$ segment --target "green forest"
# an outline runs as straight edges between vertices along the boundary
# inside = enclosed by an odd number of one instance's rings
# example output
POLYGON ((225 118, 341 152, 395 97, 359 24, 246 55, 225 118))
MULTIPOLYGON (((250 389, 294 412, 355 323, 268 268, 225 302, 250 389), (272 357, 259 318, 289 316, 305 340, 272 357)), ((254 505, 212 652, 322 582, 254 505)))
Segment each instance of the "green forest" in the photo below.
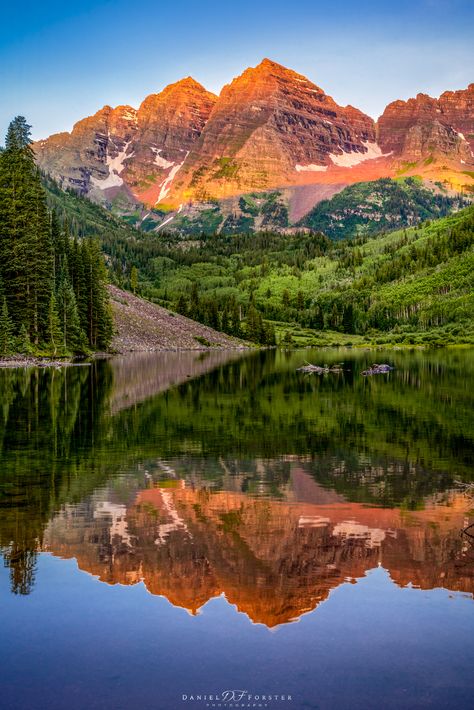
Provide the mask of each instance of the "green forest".
POLYGON ((124 264, 133 264, 133 286, 141 294, 167 307, 235 335, 240 335, 238 315, 244 319, 243 332, 249 340, 270 343, 276 330, 277 341, 302 345, 363 343, 440 344, 474 342, 474 250, 474 207, 468 207, 452 215, 433 221, 426 221, 413 227, 375 236, 335 242, 322 233, 281 234, 268 232, 249 235, 203 235, 194 241, 184 241, 175 235, 141 235, 135 239, 115 241, 111 232, 104 232, 102 239, 105 251, 109 254, 114 278, 118 283, 130 287, 131 269, 123 268, 124 264))
POLYGON ((77 233, 84 236, 97 233, 108 258, 111 280, 155 302, 230 333, 263 343, 272 341, 274 331, 277 342, 297 345, 382 344, 445 344, 474 342, 473 301, 473 269, 474 207, 468 207, 443 218, 421 222, 411 227, 374 235, 334 241, 321 232, 234 234, 204 234, 190 239, 175 233, 140 232, 125 224, 102 208, 70 192, 63 192, 50 179, 47 183, 48 201, 61 214, 67 216, 77 233), (246 328, 248 310, 251 315, 249 333, 246 328))
POLYGON ((0 153, 0 356, 15 354, 63 357, 107 348, 111 340, 113 327, 107 289, 107 273, 99 242, 95 239, 81 239, 71 236, 66 215, 59 219, 55 211, 48 208, 47 197, 31 148, 30 127, 20 115, 12 121, 8 129, 4 148, 0 153))

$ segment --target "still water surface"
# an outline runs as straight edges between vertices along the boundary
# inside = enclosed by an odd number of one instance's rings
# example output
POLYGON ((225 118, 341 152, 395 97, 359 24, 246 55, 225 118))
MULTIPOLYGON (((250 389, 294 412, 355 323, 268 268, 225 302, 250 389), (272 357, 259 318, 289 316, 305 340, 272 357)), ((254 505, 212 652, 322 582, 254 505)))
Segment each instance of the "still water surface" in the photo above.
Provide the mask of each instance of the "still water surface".
POLYGON ((378 353, 330 350, 299 352, 140 354, 57 371, 0 371, 0 546, 5 564, 0 570, 0 707, 10 710, 129 710, 197 710, 210 707, 263 707, 287 710, 473 708, 474 691, 474 528, 465 530, 474 520, 474 352, 470 350, 378 353), (304 362, 342 363, 342 372, 319 376, 295 371, 304 362), (365 378, 360 373, 375 359, 396 366, 392 373, 365 378))

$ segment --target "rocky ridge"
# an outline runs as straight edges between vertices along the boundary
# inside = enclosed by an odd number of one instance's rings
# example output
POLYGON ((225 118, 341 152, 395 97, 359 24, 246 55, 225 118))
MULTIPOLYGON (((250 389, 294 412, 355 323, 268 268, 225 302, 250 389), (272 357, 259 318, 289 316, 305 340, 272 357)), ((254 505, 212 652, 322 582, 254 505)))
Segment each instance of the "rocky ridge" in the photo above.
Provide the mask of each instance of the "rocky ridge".
POLYGON ((240 195, 279 190, 291 218, 299 219, 324 196, 351 183, 401 175, 418 175, 432 182, 442 182, 448 190, 474 190, 474 83, 463 90, 445 92, 437 99, 422 93, 410 100, 389 103, 378 122, 351 106, 339 106, 328 94, 305 77, 266 58, 256 67, 247 69, 215 96, 189 76, 167 87, 161 92, 147 97, 137 110, 129 106, 107 107, 75 124, 71 133, 56 134, 33 145, 41 168, 58 180, 62 187, 70 187, 126 217, 127 221, 146 230, 178 227, 177 215, 186 216, 226 200, 235 200, 227 215, 242 217, 241 206, 234 202, 240 195))

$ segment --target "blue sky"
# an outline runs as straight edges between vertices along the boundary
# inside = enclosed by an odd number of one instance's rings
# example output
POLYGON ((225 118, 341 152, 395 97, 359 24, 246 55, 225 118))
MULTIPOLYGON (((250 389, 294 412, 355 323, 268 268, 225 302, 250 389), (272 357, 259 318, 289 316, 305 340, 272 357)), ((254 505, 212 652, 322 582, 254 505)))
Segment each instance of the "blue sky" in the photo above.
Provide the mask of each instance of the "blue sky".
POLYGON ((425 92, 435 96, 447 89, 465 88, 474 78, 474 0, 289 0, 222 2, 173 0, 134 3, 129 0, 67 2, 28 0, 20 4, 11 2, 0 11, 0 143, 10 119, 21 112, 32 124, 35 139, 70 128, 76 120, 93 113, 105 104, 116 105, 126 103, 137 106, 147 94, 159 91, 167 84, 190 75, 215 92, 248 66, 254 66, 266 56, 306 75, 343 105, 351 103, 377 118, 389 101, 425 92))

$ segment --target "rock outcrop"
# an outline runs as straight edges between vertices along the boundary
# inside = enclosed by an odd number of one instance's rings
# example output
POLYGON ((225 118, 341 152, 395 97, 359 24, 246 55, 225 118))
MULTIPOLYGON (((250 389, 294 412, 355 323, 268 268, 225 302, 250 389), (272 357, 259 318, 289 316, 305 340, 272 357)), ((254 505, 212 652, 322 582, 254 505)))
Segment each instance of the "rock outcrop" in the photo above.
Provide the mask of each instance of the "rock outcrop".
POLYGON ((417 161, 423 158, 441 156, 457 161, 473 162, 472 152, 474 148, 474 84, 470 84, 467 89, 453 92, 445 92, 437 99, 421 93, 407 101, 395 101, 388 105, 378 122, 378 140, 383 150, 392 153, 393 157, 411 161, 417 161))

